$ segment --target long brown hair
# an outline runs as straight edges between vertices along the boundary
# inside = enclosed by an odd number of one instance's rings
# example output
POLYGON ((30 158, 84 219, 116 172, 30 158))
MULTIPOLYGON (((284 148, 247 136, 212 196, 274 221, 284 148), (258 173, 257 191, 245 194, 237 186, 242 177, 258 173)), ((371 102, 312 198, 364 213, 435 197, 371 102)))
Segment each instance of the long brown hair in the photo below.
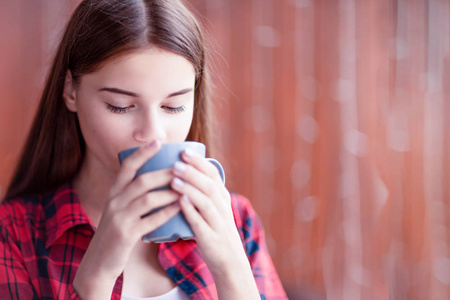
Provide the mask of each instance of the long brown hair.
POLYGON ((209 120, 210 102, 208 96, 209 80, 205 62, 204 34, 197 20, 182 2, 177 0, 83 0, 70 19, 59 47, 45 85, 38 109, 18 165, 6 194, 5 200, 20 196, 30 196, 50 191, 73 178, 79 169, 84 157, 85 145, 75 113, 70 112, 65 106, 62 96, 66 72, 70 70, 75 83, 79 82, 80 76, 98 70, 106 61, 123 53, 152 45, 181 55, 193 64, 196 74, 195 106, 193 120, 187 139, 202 142, 210 149, 210 137, 209 120))

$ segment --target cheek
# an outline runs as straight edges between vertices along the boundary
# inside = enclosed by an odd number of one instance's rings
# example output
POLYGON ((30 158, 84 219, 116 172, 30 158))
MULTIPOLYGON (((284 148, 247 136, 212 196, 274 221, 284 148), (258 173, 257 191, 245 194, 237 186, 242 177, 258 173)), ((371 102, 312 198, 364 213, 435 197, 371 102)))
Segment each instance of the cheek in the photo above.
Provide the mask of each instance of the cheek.
POLYGON ((84 138, 88 147, 93 149, 98 148, 104 148, 104 147, 112 144, 113 145, 121 141, 123 133, 124 132, 120 129, 127 128, 115 120, 111 120, 111 116, 100 112, 84 113, 83 111, 79 111, 79 118, 80 126, 84 138))
POLYGON ((181 140, 185 141, 189 133, 190 129, 192 125, 193 118, 193 114, 192 112, 190 113, 185 115, 180 122, 180 125, 182 126, 177 126, 176 128, 180 137, 180 141, 181 140))

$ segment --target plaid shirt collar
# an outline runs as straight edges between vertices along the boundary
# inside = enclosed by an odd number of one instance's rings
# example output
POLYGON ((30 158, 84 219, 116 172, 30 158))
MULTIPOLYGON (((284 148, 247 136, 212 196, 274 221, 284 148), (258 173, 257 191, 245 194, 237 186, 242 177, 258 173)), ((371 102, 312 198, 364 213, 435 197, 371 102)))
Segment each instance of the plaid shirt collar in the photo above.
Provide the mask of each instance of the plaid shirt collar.
POLYGON ((68 230, 78 225, 89 225, 95 232, 95 228, 81 204, 71 183, 70 182, 57 189, 55 193, 48 194, 43 197, 42 200, 46 222, 45 221, 46 234, 47 238, 45 244, 47 249, 53 245, 55 241, 63 235, 68 230))

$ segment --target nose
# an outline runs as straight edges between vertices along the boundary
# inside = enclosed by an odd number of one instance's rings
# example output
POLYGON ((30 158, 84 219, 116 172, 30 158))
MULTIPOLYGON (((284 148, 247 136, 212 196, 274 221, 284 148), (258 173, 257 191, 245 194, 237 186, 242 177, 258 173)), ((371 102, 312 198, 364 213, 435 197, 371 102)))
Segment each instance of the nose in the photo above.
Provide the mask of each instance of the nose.
POLYGON ((133 133, 133 138, 138 142, 142 144, 147 144, 151 142, 156 140, 161 141, 165 141, 167 137, 162 120, 159 119, 157 112, 153 111, 149 111, 142 115, 142 117, 137 119, 135 129, 133 133))

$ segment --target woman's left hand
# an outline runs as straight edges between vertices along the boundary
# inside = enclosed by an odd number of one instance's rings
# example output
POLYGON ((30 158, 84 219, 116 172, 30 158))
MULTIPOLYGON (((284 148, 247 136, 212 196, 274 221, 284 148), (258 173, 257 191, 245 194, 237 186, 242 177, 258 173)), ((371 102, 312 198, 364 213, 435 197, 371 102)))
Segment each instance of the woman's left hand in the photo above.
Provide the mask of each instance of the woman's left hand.
POLYGON ((216 167, 206 159, 188 150, 182 153, 183 162, 177 162, 173 168, 173 173, 176 177, 171 182, 171 187, 181 195, 180 206, 185 217, 195 235, 197 244, 205 262, 213 275, 216 285, 219 299, 260 299, 259 294, 247 256, 234 221, 230 194, 223 184, 222 179, 216 167))
POLYGON ((245 252, 236 227, 231 206, 231 199, 228 191, 223 184, 222 179, 216 167, 206 159, 188 150, 182 153, 182 158, 184 162, 177 162, 173 168, 173 173, 176 177, 172 180, 171 185, 173 189, 182 195, 180 201, 181 208, 186 219, 195 235, 198 246, 206 263, 213 274, 216 272, 223 272, 228 268, 237 267, 232 264, 247 261, 245 252))

